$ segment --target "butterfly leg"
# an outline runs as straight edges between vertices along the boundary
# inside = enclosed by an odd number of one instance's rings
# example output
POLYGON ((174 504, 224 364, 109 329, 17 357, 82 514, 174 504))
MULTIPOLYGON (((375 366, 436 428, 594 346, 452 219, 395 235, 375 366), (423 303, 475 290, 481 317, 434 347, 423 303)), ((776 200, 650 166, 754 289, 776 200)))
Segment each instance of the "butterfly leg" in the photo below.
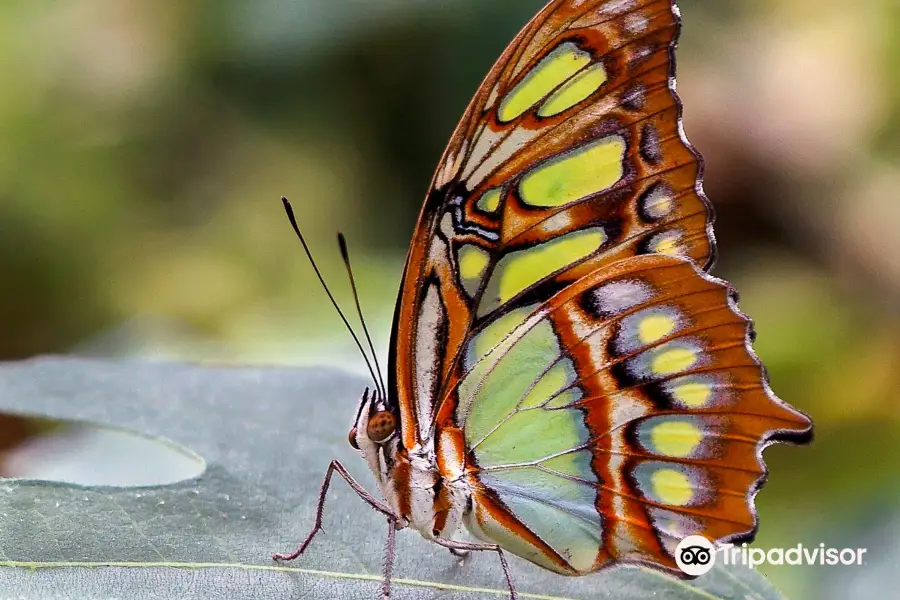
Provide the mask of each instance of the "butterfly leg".
POLYGON ((495 544, 484 544, 464 542, 439 538, 434 538, 433 541, 451 550, 466 552, 471 551, 493 551, 498 554, 510 593, 510 600, 517 600, 518 596, 514 585, 506 558, 500 546, 495 544))
POLYGON ((397 521, 392 515, 387 518, 388 524, 388 533, 385 551, 383 567, 382 594, 383 600, 388 600, 390 596, 391 579, 395 554, 395 541, 397 528, 397 521))
POLYGON ((393 513, 390 508, 381 502, 356 482, 339 461, 333 459, 328 468, 320 490, 314 526, 306 538, 299 546, 296 551, 290 554, 276 553, 272 555, 274 560, 285 561, 294 560, 302 554, 318 532, 322 530, 322 522, 326 495, 330 485, 332 475, 337 472, 358 495, 374 509, 386 515, 393 525, 397 522, 397 518, 393 513))

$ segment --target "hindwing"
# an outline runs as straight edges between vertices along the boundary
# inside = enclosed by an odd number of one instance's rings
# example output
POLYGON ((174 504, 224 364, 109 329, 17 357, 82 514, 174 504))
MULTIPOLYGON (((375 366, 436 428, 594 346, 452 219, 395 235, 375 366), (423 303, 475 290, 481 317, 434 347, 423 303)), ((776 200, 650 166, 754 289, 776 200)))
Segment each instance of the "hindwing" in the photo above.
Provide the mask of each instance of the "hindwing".
POLYGON ((762 367, 750 347, 752 324, 736 309, 734 289, 681 258, 653 255, 628 258, 584 276, 545 301, 518 309, 477 332, 466 344, 455 412, 447 422, 459 424, 467 451, 467 477, 475 495, 469 529, 547 568, 568 574, 590 572, 618 560, 651 563, 675 569, 674 552, 679 539, 696 534, 715 540, 745 539, 756 531, 756 519, 752 501, 766 471, 759 455, 763 447, 779 439, 802 439, 809 429, 808 418, 781 402, 770 390, 762 367))

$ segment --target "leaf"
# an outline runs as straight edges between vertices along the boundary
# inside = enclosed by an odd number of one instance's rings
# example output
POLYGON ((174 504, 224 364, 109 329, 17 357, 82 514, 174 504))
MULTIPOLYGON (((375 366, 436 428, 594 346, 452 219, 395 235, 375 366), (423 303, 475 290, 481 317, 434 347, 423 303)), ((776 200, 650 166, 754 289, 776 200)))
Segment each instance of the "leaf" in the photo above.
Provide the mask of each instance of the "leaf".
MULTIPOLYGON (((207 462, 206 472, 196 479, 154 488, 90 488, 36 481, 4 480, 0 484, 0 594, 26 600, 44 598, 236 599, 377 598, 387 522, 363 504, 345 484, 335 478, 326 507, 324 529, 304 556, 284 567, 270 561, 271 552, 293 550, 311 526, 320 481, 331 458, 339 458, 370 490, 377 491, 367 469, 347 443, 346 436, 357 397, 364 384, 353 377, 326 369, 231 368, 50 358, 0 365, 0 410, 109 424, 174 441, 200 454, 207 462)), ((609 598, 623 600, 653 597, 673 599, 755 598, 776 600, 782 598, 760 575, 745 568, 720 567, 693 581, 681 581, 645 568, 619 567, 586 577, 562 577, 512 557, 511 566, 522 599, 609 598)), ((461 561, 409 530, 398 534, 393 597, 409 599, 456 599, 501 598, 508 596, 495 554, 474 554, 461 561)))

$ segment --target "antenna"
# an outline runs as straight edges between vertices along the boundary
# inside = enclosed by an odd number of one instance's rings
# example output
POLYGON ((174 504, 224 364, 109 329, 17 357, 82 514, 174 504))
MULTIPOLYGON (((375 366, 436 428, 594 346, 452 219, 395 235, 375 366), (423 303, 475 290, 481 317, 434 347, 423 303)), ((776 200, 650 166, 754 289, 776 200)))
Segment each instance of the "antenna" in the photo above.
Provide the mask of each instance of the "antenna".
POLYGON ((284 209, 293 228, 302 245, 305 252, 321 284, 333 305, 356 344, 367 366, 371 376, 377 387, 380 381, 377 379, 371 363, 358 337, 350 325, 348 321, 325 282, 323 277, 299 228, 291 205, 287 198, 282 195, 282 199, 284 209))
POLYGON ((382 374, 374 347, 361 307, 357 288, 353 274, 350 261, 349 253, 344 235, 338 231, 337 236, 341 254, 348 274, 356 307, 369 348, 372 354, 374 364, 378 375, 378 379, 381 384, 380 394, 382 398, 386 398, 386 392, 382 374))

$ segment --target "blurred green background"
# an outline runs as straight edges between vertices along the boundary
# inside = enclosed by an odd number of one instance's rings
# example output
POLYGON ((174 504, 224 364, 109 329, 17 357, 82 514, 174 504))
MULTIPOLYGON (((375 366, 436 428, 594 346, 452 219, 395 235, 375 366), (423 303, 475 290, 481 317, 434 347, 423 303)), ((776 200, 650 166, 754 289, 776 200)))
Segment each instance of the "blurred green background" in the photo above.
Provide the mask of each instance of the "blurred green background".
MULTIPOLYGON (((407 242, 434 167, 456 122, 481 79, 514 34, 545 3, 541 0, 210 0, 193 2, 118 0, 5 0, 0 12, 0 359, 15 359, 49 352, 247 363, 327 364, 362 373, 364 368, 293 239, 277 198, 289 195, 320 264, 343 302, 349 301, 334 235, 339 228, 348 235, 365 307, 383 358, 407 242)), ((679 55, 679 90, 685 102, 685 131, 707 159, 706 189, 717 210, 720 260, 715 273, 737 284, 743 309, 757 321, 758 351, 769 368, 774 390, 816 419, 816 440, 810 448, 775 447, 766 453, 773 477, 757 501, 763 522, 757 545, 764 548, 797 544, 869 547, 867 567, 768 567, 764 572, 792 599, 890 596, 895 589, 890 573, 900 567, 900 122, 900 3, 896 0, 681 0, 685 24, 679 55)))

